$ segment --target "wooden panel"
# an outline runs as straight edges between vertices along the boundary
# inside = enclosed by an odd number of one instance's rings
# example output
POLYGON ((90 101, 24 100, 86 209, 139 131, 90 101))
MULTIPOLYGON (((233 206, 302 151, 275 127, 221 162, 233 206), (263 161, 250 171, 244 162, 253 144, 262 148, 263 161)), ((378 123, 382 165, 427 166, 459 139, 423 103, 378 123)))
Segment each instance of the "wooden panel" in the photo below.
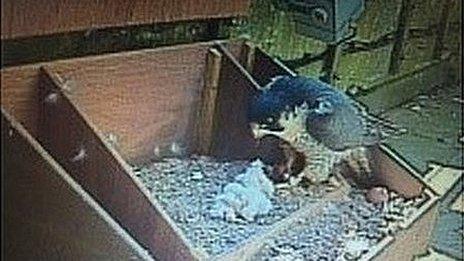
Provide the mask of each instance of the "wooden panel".
POLYGON ((97 28, 165 22, 183 21, 188 20, 242 16, 248 11, 250 0, 219 1, 215 0, 173 0, 169 1, 163 0, 103 0, 99 1, 89 0, 78 1, 72 0, 2 0, 1 38, 5 39, 59 33, 97 28))
POLYGON ((88 116, 79 109, 61 90, 65 87, 61 79, 57 74, 42 68, 40 86, 43 99, 40 123, 41 129, 42 144, 73 177, 135 238, 153 254, 162 260, 192 260, 196 258, 172 222, 164 213, 156 202, 149 199, 148 192, 141 184, 136 181, 129 167, 116 152, 103 141, 100 133, 88 120, 88 116))
POLYGON ((373 170, 377 177, 376 183, 379 185, 383 185, 407 198, 417 197, 423 193, 424 187, 423 183, 418 178, 417 174, 415 178, 412 174, 414 170, 408 167, 407 163, 404 162, 387 148, 383 146, 381 147, 372 149, 372 154, 373 170))
POLYGON ((446 197, 447 194, 449 194, 453 187, 462 179, 463 171, 464 170, 450 167, 446 167, 438 164, 430 163, 429 166, 430 171, 426 173, 423 179, 426 184, 435 192, 442 197, 446 197))
POLYGON ((437 201, 433 206, 424 212, 422 216, 406 230, 400 231, 395 237, 394 241, 380 252, 373 260, 383 261, 384 260, 391 260, 406 261, 413 260, 414 256, 422 255, 426 253, 433 227, 436 221, 437 209, 437 201))
POLYGON ((226 48, 222 44, 219 48, 223 56, 219 82, 220 87, 218 91, 214 125, 214 136, 212 147, 212 154, 220 158, 237 159, 248 159, 253 152, 255 142, 250 128, 248 124, 246 113, 248 105, 248 100, 258 88, 258 84, 253 79, 226 48))
POLYGON ((150 256, 70 177, 30 135, 24 128, 2 109, 2 206, 2 226, 3 230, 2 251, 2 256, 9 260, 128 260, 132 259, 143 260, 153 260, 150 256))
POLYGON ((30 66, 24 66, 26 67, 10 68, 6 68, 1 71, 1 106, 14 116, 34 137, 37 133, 38 109, 38 70, 30 66))
POLYGON ((211 42, 176 46, 73 59, 8 68, 2 70, 1 102, 3 106, 15 116, 32 134, 36 135, 38 112, 38 71, 41 66, 47 66, 58 72, 67 82, 69 96, 82 108, 96 126, 107 136, 116 137, 115 147, 129 163, 139 163, 153 159, 155 147, 166 148, 174 142, 189 151, 195 140, 193 129, 202 89, 204 84, 204 73, 208 48, 217 43, 225 44, 234 56, 240 57, 242 42, 230 43, 219 42, 211 42))
POLYGON ((203 155, 209 155, 210 153, 213 136, 213 132, 214 116, 216 105, 219 82, 220 69, 222 56, 217 49, 211 48, 208 53, 207 60, 207 66, 205 70, 205 84, 202 91, 201 99, 197 117, 196 127, 195 130, 197 138, 197 142, 195 146, 196 153, 203 155))
POLYGON ((203 86, 205 63, 208 45, 191 45, 185 46, 135 52, 125 55, 104 56, 77 60, 71 63, 54 63, 49 65, 66 80, 70 96, 99 128, 106 135, 115 134, 118 142, 116 147, 128 162, 150 160, 154 156, 153 152, 156 147, 168 148, 173 142, 185 149, 190 148, 194 140, 193 133, 196 108, 200 99, 200 93, 203 86))
POLYGON ((273 77, 281 75, 295 75, 295 73, 290 70, 277 60, 272 58, 267 54, 262 51, 258 48, 255 48, 255 55, 254 62, 252 68, 252 74, 256 81, 262 86, 266 85, 273 77))
POLYGON ((450 209, 454 211, 459 212, 462 214, 464 214, 464 191, 462 191, 457 197, 454 201, 450 207, 450 209))

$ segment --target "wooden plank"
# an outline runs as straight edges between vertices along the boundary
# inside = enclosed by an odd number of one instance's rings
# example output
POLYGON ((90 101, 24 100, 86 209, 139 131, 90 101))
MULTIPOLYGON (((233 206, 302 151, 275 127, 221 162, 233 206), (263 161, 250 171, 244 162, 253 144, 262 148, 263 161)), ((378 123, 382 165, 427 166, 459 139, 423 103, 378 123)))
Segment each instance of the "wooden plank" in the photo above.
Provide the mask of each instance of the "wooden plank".
POLYGON ((372 148, 371 153, 373 165, 373 171, 376 175, 376 179, 375 183, 378 185, 384 186, 398 193, 406 198, 413 198, 422 194, 424 190, 424 186, 420 179, 418 174, 414 176, 411 174, 415 171, 411 168, 400 158, 386 146, 381 146, 377 148, 372 148))
POLYGON ((99 128, 106 135, 113 134, 117 136, 118 143, 116 147, 123 157, 131 163, 140 163, 154 159, 154 149, 159 148, 163 151, 167 150, 174 144, 186 151, 194 146, 195 139, 193 130, 196 122, 196 109, 200 101, 206 63, 206 55, 211 44, 202 44, 198 45, 188 45, 136 52, 125 55, 108 56, 77 60, 71 63, 54 63, 50 66, 64 78, 69 86, 80 86, 72 89, 68 92, 70 96, 99 128))
POLYGON ((9 68, 1 70, 1 84, 0 88, 1 94, 1 106, 12 114, 33 136, 37 136, 38 110, 38 88, 37 90, 39 75, 38 70, 27 67, 19 67, 17 68, 9 68))
POLYGON ((160 23, 191 20, 221 18, 240 16, 246 15, 250 4, 250 0, 219 1, 209 0, 181 0, 167 1, 145 0, 104 0, 100 1, 88 0, 79 1, 69 0, 23 0, 19 1, 13 0, 2 0, 1 39, 5 39, 34 36, 92 29, 152 23, 160 23))
POLYGON ((124 230, 113 219, 88 193, 84 191, 20 124, 2 108, 1 124, 2 128, 2 226, 3 230, 2 245, 2 257, 10 260, 153 260, 143 248, 124 230))
POLYGON ((157 202, 149 197, 149 193, 135 178, 129 166, 122 160, 121 156, 104 141, 100 132, 93 126, 88 117, 62 90, 66 88, 61 77, 50 69, 42 68, 40 83, 42 104, 40 121, 42 142, 44 146, 71 175, 135 238, 157 258, 164 260, 193 260, 197 259, 196 253, 185 243, 186 241, 177 228, 157 202))
POLYGON ((248 99, 252 96, 259 86, 254 80, 252 76, 245 70, 228 50, 224 46, 219 45, 219 49, 223 56, 219 81, 219 87, 217 97, 218 102, 216 108, 214 126, 214 136, 212 147, 212 154, 217 157, 231 159, 249 159, 253 152, 255 142, 247 118, 248 99))
POLYGON ((380 82, 376 83, 369 87, 367 93, 362 93, 354 98, 369 108, 369 112, 376 115, 380 114, 388 110, 404 103, 422 93, 426 93, 436 87, 445 84, 448 80, 449 56, 443 57, 443 59, 428 63, 426 63, 416 70, 403 74, 391 77, 380 82))
POLYGON ((286 67, 279 61, 271 57, 258 48, 254 50, 255 55, 253 67, 251 73, 258 84, 262 86, 266 85, 273 77, 281 75, 295 75, 297 74, 286 67))
POLYGON ((457 212, 461 212, 459 213, 464 214, 464 191, 462 191, 457 197, 451 205, 449 209, 457 212))
POLYGON ((437 27, 436 33, 436 36, 434 40, 434 46, 432 55, 432 59, 440 59, 443 52, 444 44, 444 39, 447 32, 448 26, 448 20, 450 12, 453 8, 454 1, 452 0, 446 0, 442 2, 441 9, 442 7, 439 23, 437 27))
POLYGON ((327 52, 324 57, 321 72, 323 76, 323 80, 330 84, 333 84, 336 76, 339 64, 341 53, 341 49, 340 44, 328 44, 327 47, 327 52))
POLYGON ((438 211, 438 201, 435 201, 433 205, 426 209, 422 209, 422 216, 414 222, 409 228, 398 232, 391 244, 381 250, 373 260, 412 260, 416 256, 422 255, 426 253, 429 242, 438 211))
POLYGON ((210 153, 213 134, 214 115, 217 99, 217 91, 218 89, 222 55, 217 49, 211 48, 208 53, 207 58, 207 65, 205 71, 205 83, 203 88, 199 111, 197 118, 198 120, 196 129, 198 141, 196 147, 197 153, 201 155, 209 155, 210 153))
POLYGON ((427 173, 425 175, 424 180, 438 195, 443 196, 447 195, 456 183, 460 181, 464 170, 448 167, 442 166, 438 164, 433 164, 433 163, 428 166, 432 169, 427 173))
POLYGON ((250 73, 252 73, 254 65, 255 55, 255 50, 258 49, 254 47, 251 42, 245 42, 243 45, 241 57, 242 64, 246 70, 250 73))
POLYGON ((408 26, 411 15, 414 8, 414 0, 401 0, 400 10, 398 16, 397 28, 395 34, 394 39, 395 39, 392 50, 390 56, 390 62, 388 72, 391 75, 397 74, 399 72, 404 56, 404 48, 405 48, 408 31, 408 26))

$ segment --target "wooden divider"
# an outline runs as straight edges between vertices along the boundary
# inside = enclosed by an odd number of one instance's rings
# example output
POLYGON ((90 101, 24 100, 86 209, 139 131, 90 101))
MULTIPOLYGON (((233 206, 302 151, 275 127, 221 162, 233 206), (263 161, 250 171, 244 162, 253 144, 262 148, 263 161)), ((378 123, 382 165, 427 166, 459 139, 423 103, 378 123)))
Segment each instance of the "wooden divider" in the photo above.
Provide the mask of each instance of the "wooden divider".
POLYGON ((87 194, 17 121, 2 108, 1 124, 2 146, 2 226, 3 230, 2 256, 9 260, 128 260, 132 259, 143 260, 153 260, 144 249, 103 210, 92 197, 87 194))
POLYGON ((38 119, 38 93, 37 89, 38 83, 38 70, 29 65, 27 66, 4 68, 0 71, 1 80, 0 93, 1 107, 9 112, 16 120, 22 124, 33 137, 36 137, 38 133, 37 127, 38 119))
POLYGON ((266 85, 273 77, 281 75, 295 75, 297 74, 289 69, 279 61, 271 57, 258 48, 255 48, 254 52, 255 56, 254 61, 252 66, 249 66, 252 68, 251 72, 255 80, 262 86, 266 85))
POLYGON ((174 143, 188 152, 192 149, 196 139, 194 129, 196 118, 196 114, 203 86, 206 63, 206 56, 212 43, 198 43, 196 44, 182 45, 75 59, 48 64, 50 68, 59 73, 70 87, 69 96, 93 122, 105 136, 114 135, 117 139, 116 149, 127 162, 140 164, 150 162, 155 158, 154 149, 158 147, 163 151, 168 149, 174 143))
POLYGON ((211 147, 213 135, 214 114, 217 101, 217 94, 219 86, 219 78, 221 70, 221 66, 222 54, 215 48, 210 48, 206 58, 207 60, 206 64, 204 85, 201 94, 200 104, 197 115, 195 135, 197 142, 194 147, 196 153, 203 155, 209 155, 211 151, 211 147))
POLYGON ((42 106, 40 116, 41 136, 43 145, 70 174, 135 238, 157 258, 164 260, 196 260, 201 254, 194 251, 187 245, 186 241, 174 224, 157 203, 149 198, 148 192, 134 177, 131 170, 118 153, 106 144, 99 132, 71 99, 63 91, 65 87, 59 75, 46 68, 41 68, 40 87, 42 106))
POLYGON ((217 96, 217 102, 215 115, 213 140, 212 147, 212 154, 218 158, 237 159, 248 159, 253 155, 254 151, 255 141, 248 123, 246 112, 247 110, 249 99, 259 86, 254 80, 252 76, 243 68, 230 51, 222 45, 218 44, 218 48, 223 56, 219 81, 219 88, 217 96))

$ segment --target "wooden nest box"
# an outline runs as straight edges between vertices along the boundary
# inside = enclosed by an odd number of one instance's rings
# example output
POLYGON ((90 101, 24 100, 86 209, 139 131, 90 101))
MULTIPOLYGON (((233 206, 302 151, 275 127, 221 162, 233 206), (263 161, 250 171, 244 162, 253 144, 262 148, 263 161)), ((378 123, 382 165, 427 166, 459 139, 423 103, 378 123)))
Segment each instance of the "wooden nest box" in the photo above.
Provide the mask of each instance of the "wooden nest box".
MULTIPOLYGON (((5 255, 13 260, 34 259, 71 259, 150 260, 153 256, 160 260, 207 260, 212 258, 193 248, 156 200, 149 197, 148 192, 135 177, 129 165, 152 160, 156 156, 154 151, 174 143, 184 148, 185 154, 201 153, 223 158, 246 158, 254 142, 245 119, 246 101, 259 85, 263 85, 276 75, 293 73, 260 50, 243 43, 222 41, 182 45, 80 58, 5 68, 1 70, 2 149, 3 177, 5 192, 5 255)), ((72 5, 75 1, 46 1, 28 1, 33 5, 23 12, 41 10, 32 7, 41 3, 51 10, 66 10, 72 13, 60 12, 56 22, 47 23, 43 16, 38 15, 36 20, 45 23, 21 23, 12 18, 7 25, 2 24, 2 38, 66 31, 87 28, 95 24, 131 24, 140 22, 159 21, 159 15, 169 21, 203 17, 234 16, 244 14, 249 1, 233 1, 226 4, 220 1, 194 0, 181 3, 192 9, 175 9, 180 2, 171 2, 171 9, 162 11, 155 8, 161 1, 122 1, 108 2, 105 11, 113 10, 118 21, 114 22, 106 16, 88 15, 93 21, 83 20, 61 4, 72 5), (131 17, 123 16, 114 9, 116 2, 130 3, 131 17), (148 3, 154 12, 137 13, 148 3), (61 24, 65 16, 73 18, 61 24)), ((430 200, 420 208, 420 214, 411 218, 406 228, 393 238, 388 239, 370 252, 370 258, 378 260, 404 260, 425 251, 437 206, 435 194, 415 174, 411 168, 387 148, 381 147, 374 155, 374 164, 385 185, 408 197, 427 192, 430 200)), ((250 256, 258 249, 245 246, 224 259, 237 259, 250 256)), ((19 10, 14 1, 2 2, 4 10, 19 10)), ((99 14, 100 9, 87 6, 86 11, 99 14)), ((88 1, 90 6, 103 2, 88 1)))

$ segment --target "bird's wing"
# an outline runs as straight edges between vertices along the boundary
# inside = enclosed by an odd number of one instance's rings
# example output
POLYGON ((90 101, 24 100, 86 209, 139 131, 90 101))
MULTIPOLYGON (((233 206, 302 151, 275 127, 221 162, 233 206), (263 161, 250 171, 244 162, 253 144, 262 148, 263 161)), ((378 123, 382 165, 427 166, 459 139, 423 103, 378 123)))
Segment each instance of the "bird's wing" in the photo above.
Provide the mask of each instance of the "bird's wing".
POLYGON ((367 108, 361 104, 352 99, 351 100, 352 105, 356 107, 359 112, 362 116, 365 121, 365 123, 368 128, 372 128, 377 129, 380 131, 383 136, 395 135, 399 135, 403 134, 405 130, 401 128, 392 122, 383 117, 379 116, 375 116, 369 113, 367 108))

